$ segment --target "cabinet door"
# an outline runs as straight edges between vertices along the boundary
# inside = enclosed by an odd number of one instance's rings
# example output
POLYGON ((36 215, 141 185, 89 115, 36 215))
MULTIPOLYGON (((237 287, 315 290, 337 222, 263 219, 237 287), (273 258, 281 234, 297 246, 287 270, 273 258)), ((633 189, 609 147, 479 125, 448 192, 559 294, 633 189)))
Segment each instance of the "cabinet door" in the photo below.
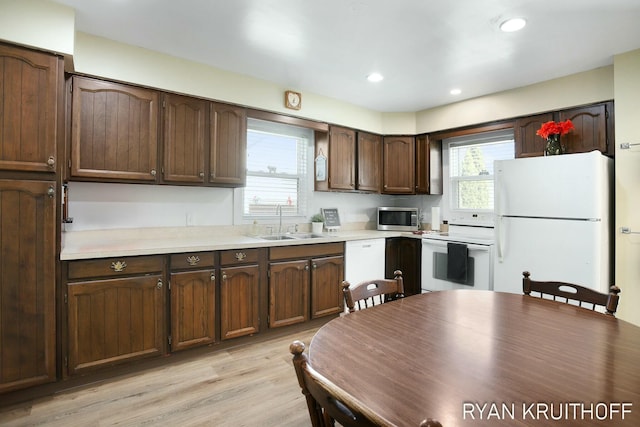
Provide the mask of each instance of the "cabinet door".
POLYGON ((213 343, 215 339, 215 270, 202 270, 171 273, 170 289, 171 301, 171 350, 178 350, 213 343))
POLYGON ((56 172, 56 128, 58 108, 58 93, 62 75, 59 59, 52 55, 0 44, 0 169, 43 172, 56 172))
POLYGON ((72 97, 71 178, 99 178, 103 180, 131 180, 152 182, 156 180, 158 139, 158 93, 152 90, 75 76, 73 80, 72 97))
POLYGON ((381 187, 382 148, 382 136, 361 132, 357 133, 357 160, 358 182, 357 189, 362 191, 381 192, 381 187))
POLYGON ((355 172, 356 148, 355 131, 349 129, 337 127, 331 127, 329 138, 329 185, 330 189, 341 190, 355 190, 355 172))
POLYGON ((273 328, 307 321, 309 316, 309 260, 298 260, 296 261, 270 263, 269 268, 269 327, 273 328))
POLYGON ((607 113, 605 104, 599 104, 594 106, 575 108, 559 112, 559 120, 563 121, 570 119, 576 129, 561 137, 561 142, 566 148, 567 153, 573 153, 586 152, 596 150, 606 153, 608 148, 607 139, 607 113))
POLYGON ((223 267, 221 271, 220 296, 221 328, 221 339, 228 339, 253 334, 259 332, 259 265, 254 265, 233 267, 223 267))
POLYGON ((163 106, 164 163, 163 174, 164 181, 170 182, 203 183, 205 178, 205 163, 206 115, 207 101, 178 95, 165 95, 163 106))
POLYGON ((383 138, 383 193, 390 194, 413 194, 415 190, 415 143, 413 137, 392 136, 383 138))
POLYGON ((516 120, 514 127, 515 158, 539 156, 543 156, 546 140, 536 134, 543 123, 554 120, 552 112, 538 115, 520 118, 516 120))
POLYGON ((124 277, 113 279, 95 280, 71 283, 67 285, 68 296, 69 374, 78 373, 83 371, 137 359, 161 355, 164 351, 164 342, 165 302, 162 275, 149 275, 136 277, 124 277))
POLYGON ((342 312, 344 307, 344 299, 342 289, 342 282, 344 279, 344 256, 335 256, 331 257, 315 258, 311 260, 311 317, 316 318, 342 312))
POLYGON ((386 242, 386 251, 385 274, 385 278, 394 278, 394 270, 400 270, 403 274, 404 294, 408 296, 421 293, 421 259, 422 243, 421 239, 400 237, 395 238, 388 238, 386 242))
POLYGON ((56 380, 55 356, 55 316, 56 250, 56 215, 55 182, 35 181, 14 181, 0 180, 0 393, 56 380))
POLYGON ((416 167, 416 194, 442 194, 443 190, 442 171, 442 140, 431 140, 428 135, 420 135, 416 137, 415 145, 416 167))
POLYGON ((246 110, 242 108, 224 104, 212 103, 210 119, 210 168, 209 179, 210 183, 232 186, 244 186, 246 181, 246 110))

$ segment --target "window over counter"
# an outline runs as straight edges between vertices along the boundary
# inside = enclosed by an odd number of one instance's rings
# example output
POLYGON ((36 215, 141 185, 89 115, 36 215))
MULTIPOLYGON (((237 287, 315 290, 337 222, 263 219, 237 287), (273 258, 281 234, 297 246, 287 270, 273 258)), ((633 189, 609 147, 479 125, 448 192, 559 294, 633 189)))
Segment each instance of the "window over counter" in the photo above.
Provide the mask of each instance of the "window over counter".
POLYGON ((514 158, 514 139, 513 128, 503 130, 473 134, 450 138, 444 140, 444 178, 448 201, 447 205, 449 212, 448 216, 452 221, 465 222, 491 222, 494 206, 494 160, 514 158))
POLYGON ((237 191, 241 194, 242 204, 239 208, 244 222, 262 218, 274 218, 277 214, 277 207, 281 205, 283 217, 306 217, 308 196, 312 190, 312 182, 308 172, 311 168, 308 164, 313 148, 314 137, 313 130, 281 123, 249 118, 247 122, 247 170, 246 187, 237 191))

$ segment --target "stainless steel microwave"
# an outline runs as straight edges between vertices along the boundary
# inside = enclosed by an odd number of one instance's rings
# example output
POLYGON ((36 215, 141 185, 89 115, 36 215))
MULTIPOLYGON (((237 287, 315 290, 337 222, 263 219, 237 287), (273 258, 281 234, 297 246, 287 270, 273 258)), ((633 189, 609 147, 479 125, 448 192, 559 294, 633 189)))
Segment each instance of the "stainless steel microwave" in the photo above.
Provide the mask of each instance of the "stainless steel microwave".
POLYGON ((377 230, 396 231, 415 231, 419 229, 419 213, 418 208, 381 207, 377 209, 377 230))

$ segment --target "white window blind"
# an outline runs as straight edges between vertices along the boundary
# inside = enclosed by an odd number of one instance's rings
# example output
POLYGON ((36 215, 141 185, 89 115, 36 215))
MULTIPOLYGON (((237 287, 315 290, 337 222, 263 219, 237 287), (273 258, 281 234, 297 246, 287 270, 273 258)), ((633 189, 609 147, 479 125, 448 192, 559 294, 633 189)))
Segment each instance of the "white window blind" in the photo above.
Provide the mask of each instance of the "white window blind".
POLYGON ((483 211, 494 211, 494 160, 514 158, 514 148, 513 129, 490 132, 448 139, 444 141, 448 145, 449 163, 449 172, 450 206, 452 210, 483 211))
POLYGON ((276 206, 282 206, 282 216, 306 216, 308 191, 307 190, 307 147, 312 142, 313 134, 310 130, 288 125, 254 119, 248 119, 247 126, 247 181, 243 193, 243 215, 246 219, 264 217, 272 217, 276 215, 276 206))

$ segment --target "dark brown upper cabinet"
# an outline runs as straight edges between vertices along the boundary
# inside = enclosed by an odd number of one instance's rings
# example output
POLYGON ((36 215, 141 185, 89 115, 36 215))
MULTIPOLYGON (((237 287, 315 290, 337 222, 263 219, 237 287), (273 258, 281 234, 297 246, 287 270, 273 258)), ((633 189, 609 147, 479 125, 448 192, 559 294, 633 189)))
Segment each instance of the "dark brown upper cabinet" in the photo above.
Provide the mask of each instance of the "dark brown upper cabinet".
POLYGON ((608 104, 600 104, 590 106, 580 107, 559 111, 558 116, 559 121, 571 120, 575 129, 562 137, 560 142, 565 145, 567 153, 571 153, 586 152, 596 150, 606 153, 608 150, 608 112, 608 104))
POLYGON ((383 141, 383 193, 388 194, 413 194, 415 191, 415 141, 413 136, 384 136, 383 141))
POLYGON ((535 133, 538 131, 543 123, 553 120, 553 113, 542 114, 520 118, 515 121, 514 130, 515 158, 539 156, 543 156, 546 141, 535 133))
POLYGON ((210 153, 209 157, 210 163, 209 182, 217 185, 235 187, 244 186, 246 182, 246 140, 247 122, 246 109, 230 105, 218 103, 210 103, 210 153))
POLYGON ((329 188, 335 190, 355 190, 356 152, 356 133, 354 130, 340 127, 331 126, 329 136, 328 173, 329 188))
POLYGON ((72 83, 71 153, 71 179, 110 181, 132 181, 155 182, 157 173, 158 133, 158 92, 144 88, 103 81, 74 75, 72 83))
POLYGON ((591 105, 583 106, 531 116, 518 118, 515 122, 514 134, 515 142, 515 158, 524 157, 543 156, 546 140, 535 134, 542 124, 548 121, 564 121, 570 119, 574 125, 575 129, 561 137, 561 143, 565 148, 565 153, 577 153, 597 150, 609 155, 613 155, 614 149, 612 142, 614 138, 613 113, 613 102, 609 101, 591 105))
POLYGON ((167 182, 194 183, 205 183, 205 149, 208 138, 206 131, 208 102, 200 99, 172 94, 166 94, 163 98, 163 117, 164 157, 163 180, 167 182))
POLYGON ((0 44, 0 170, 39 172, 56 172, 58 160, 56 154, 56 128, 58 117, 58 95, 62 89, 61 82, 63 70, 61 60, 54 55, 24 49, 17 47, 0 44))
POLYGON ((382 164, 382 136, 363 132, 357 132, 357 190, 362 191, 366 191, 380 193, 382 178, 381 174, 382 164))
POLYGON ((442 194, 443 190, 442 177, 442 140, 431 140, 427 134, 416 136, 415 145, 416 183, 415 194, 442 194))

